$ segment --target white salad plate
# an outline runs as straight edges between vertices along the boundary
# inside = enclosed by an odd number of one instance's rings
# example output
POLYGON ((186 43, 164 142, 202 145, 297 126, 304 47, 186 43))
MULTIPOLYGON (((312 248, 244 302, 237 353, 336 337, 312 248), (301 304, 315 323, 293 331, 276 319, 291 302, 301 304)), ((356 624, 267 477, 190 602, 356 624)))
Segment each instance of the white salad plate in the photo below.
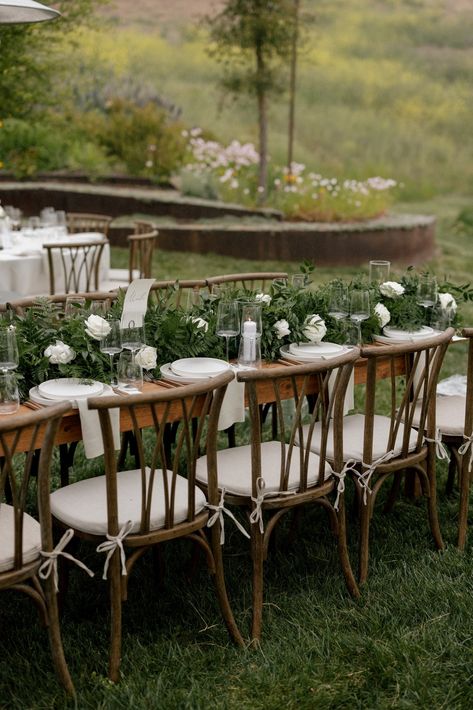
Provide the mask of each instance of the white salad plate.
POLYGON ((84 378, 59 378, 44 382, 38 385, 38 394, 45 399, 60 401, 67 399, 74 399, 100 395, 103 392, 104 384, 97 381, 87 380, 84 378))
POLYGON ((175 361, 170 364, 171 369, 174 374, 183 377, 191 377, 194 379, 202 379, 218 375, 229 369, 229 362, 215 358, 205 357, 197 357, 195 358, 185 358, 175 361))
POLYGON ((320 359, 333 358, 338 356, 347 351, 347 346, 339 345, 335 343, 322 343, 317 344, 291 344, 298 347, 295 351, 290 345, 285 345, 281 347, 280 352, 282 358, 292 361, 307 362, 320 359), (307 348, 303 347, 307 345, 307 348))
MULTIPOLYGON (((77 399, 83 400, 85 397, 63 397, 62 400, 57 399, 53 399, 41 396, 38 390, 38 386, 29 389, 29 398, 31 401, 44 406, 53 406, 60 401, 69 401, 73 408, 77 408, 77 399)), ((113 389, 108 385, 104 384, 102 391, 98 394, 103 395, 113 395, 114 393, 113 389)))

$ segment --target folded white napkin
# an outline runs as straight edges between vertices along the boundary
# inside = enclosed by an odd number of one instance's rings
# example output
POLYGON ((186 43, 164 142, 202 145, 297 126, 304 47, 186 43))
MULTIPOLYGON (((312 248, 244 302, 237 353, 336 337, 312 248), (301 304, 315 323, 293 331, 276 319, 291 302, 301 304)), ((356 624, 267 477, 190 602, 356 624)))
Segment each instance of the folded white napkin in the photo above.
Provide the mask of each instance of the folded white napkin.
MULTIPOLYGON (((225 430, 234 424, 245 420, 245 408, 244 404, 245 388, 244 383, 238 382, 236 377, 229 383, 223 400, 218 423, 218 430, 225 430)), ((234 373, 238 369, 233 367, 234 373)))
MULTIPOLYGON (((82 436, 86 458, 91 459, 104 454, 103 443, 99 418, 97 411, 88 409, 87 399, 78 399, 77 402, 81 422, 82 436)), ((115 450, 120 449, 120 412, 118 408, 114 408, 109 410, 112 427, 114 444, 115 450)))

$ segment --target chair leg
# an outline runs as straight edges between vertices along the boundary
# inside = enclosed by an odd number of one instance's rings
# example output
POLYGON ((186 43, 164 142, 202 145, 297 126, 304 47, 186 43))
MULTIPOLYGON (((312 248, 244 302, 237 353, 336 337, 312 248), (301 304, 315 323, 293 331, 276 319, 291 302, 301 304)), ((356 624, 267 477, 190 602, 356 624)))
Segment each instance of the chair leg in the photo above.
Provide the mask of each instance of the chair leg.
POLYGON ((428 499, 428 510, 430 527, 434 540, 436 546, 438 550, 444 549, 445 546, 443 540, 438 519, 437 504, 436 479, 436 457, 434 447, 430 445, 426 463, 430 489, 428 499))
POLYGON ((360 595, 359 589, 354 576, 349 557, 347 545, 346 524, 345 505, 342 499, 340 503, 338 515, 338 533, 337 538, 339 555, 343 573, 345 578, 346 585, 351 596, 358 599, 360 595))
POLYGON ((120 675, 121 645, 122 641, 122 600, 121 571, 119 551, 118 548, 111 559, 108 572, 110 588, 111 620, 110 654, 109 659, 109 679, 113 682, 118 682, 120 675))
POLYGON ((467 534, 468 520, 469 494, 470 484, 470 474, 466 462, 463 462, 459 473, 460 477, 460 498, 459 513, 458 536, 458 541, 457 543, 460 550, 464 549, 467 534))
POLYGON ((261 637, 263 602, 263 579, 264 557, 264 534, 261 533, 257 524, 251 526, 251 548, 253 571, 253 586, 252 590, 253 604, 252 620, 251 641, 255 645, 259 645, 261 637))
POLYGON ((55 589, 53 587, 53 581, 52 576, 45 582, 45 594, 48 613, 48 632, 51 651, 54 666, 59 679, 66 690, 70 695, 74 695, 75 691, 65 658, 60 630, 58 609, 55 589))
POLYGON ((359 554, 359 584, 361 585, 366 582, 368 574, 369 550, 369 536, 370 522, 372 514, 372 501, 371 496, 368 496, 366 504, 362 502, 360 508, 360 531, 359 554))
POLYGON ((245 643, 235 620, 229 601, 226 588, 223 563, 222 546, 220 543, 220 526, 217 522, 211 529, 211 544, 215 567, 214 581, 217 597, 222 615, 228 631, 233 641, 240 647, 244 647, 245 643))
POLYGON ((385 504, 383 510, 384 514, 388 514, 392 512, 394 505, 398 498, 400 493, 403 473, 403 471, 396 471, 394 474, 394 478, 385 504))
POLYGON ((453 492, 455 482, 455 478, 457 469, 456 461, 454 455, 451 456, 448 468, 448 476, 445 488, 446 495, 451 495, 453 492))

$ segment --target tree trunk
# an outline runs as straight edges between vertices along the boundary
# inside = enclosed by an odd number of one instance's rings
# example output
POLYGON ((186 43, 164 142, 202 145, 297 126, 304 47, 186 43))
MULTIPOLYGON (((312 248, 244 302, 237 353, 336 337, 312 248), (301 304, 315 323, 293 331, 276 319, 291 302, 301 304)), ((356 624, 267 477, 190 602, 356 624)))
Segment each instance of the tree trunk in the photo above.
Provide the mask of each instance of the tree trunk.
POLYGON ((288 149, 287 166, 289 174, 292 172, 291 168, 293 161, 294 135, 295 131, 295 110, 296 88, 297 67, 298 45, 298 33, 300 0, 294 0, 294 23, 291 54, 289 101, 289 112, 288 135, 288 149))
POLYGON ((258 203, 263 205, 267 196, 268 168, 268 154, 267 100, 267 96, 264 84, 265 71, 266 71, 262 47, 257 44, 256 51, 256 58, 257 76, 259 80, 257 87, 258 120, 259 130, 259 166, 258 189, 259 193, 258 198, 258 203))

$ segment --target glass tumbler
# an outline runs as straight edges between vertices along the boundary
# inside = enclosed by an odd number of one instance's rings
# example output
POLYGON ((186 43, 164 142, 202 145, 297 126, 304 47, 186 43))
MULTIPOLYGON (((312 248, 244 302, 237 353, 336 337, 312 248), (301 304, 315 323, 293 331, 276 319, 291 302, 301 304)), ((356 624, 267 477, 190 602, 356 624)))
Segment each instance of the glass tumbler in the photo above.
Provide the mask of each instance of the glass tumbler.
POLYGON ((14 372, 4 372, 0 372, 0 415, 14 414, 19 408, 19 395, 16 376, 14 372))
POLYGON ((369 279, 371 283, 383 283, 389 280, 391 262, 384 260, 371 260, 369 263, 369 279))

